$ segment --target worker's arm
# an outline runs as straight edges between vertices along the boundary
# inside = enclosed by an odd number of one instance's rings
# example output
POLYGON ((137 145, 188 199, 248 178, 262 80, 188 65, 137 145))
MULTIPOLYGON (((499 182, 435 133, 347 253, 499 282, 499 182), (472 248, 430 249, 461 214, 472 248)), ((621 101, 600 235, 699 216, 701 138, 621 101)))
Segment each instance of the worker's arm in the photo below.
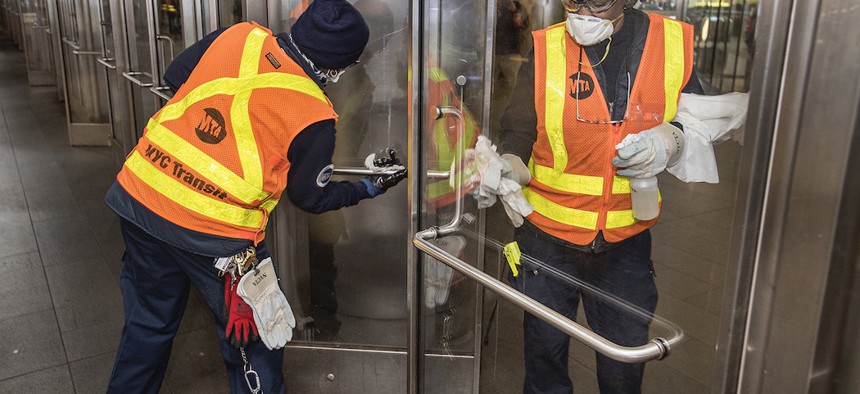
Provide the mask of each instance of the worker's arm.
POLYGON ((175 94, 184 83, 185 83, 193 70, 211 44, 226 28, 222 28, 212 32, 199 41, 193 44, 184 50, 173 59, 165 71, 163 79, 175 94))
POLYGON ((329 181, 325 171, 331 171, 332 157, 335 145, 335 125, 333 120, 326 120, 312 124, 298 134, 292 142, 288 151, 288 158, 291 164, 288 176, 287 193, 291 201, 301 209, 314 213, 321 213, 357 204, 360 200, 372 197, 365 182, 329 181))
POLYGON ((498 134, 498 153, 503 154, 512 154, 518 156, 524 163, 528 163, 531 155, 532 147, 537 137, 537 117, 534 102, 534 52, 530 51, 527 57, 527 61, 520 67, 515 87, 511 95, 506 109, 501 118, 501 129, 498 134))

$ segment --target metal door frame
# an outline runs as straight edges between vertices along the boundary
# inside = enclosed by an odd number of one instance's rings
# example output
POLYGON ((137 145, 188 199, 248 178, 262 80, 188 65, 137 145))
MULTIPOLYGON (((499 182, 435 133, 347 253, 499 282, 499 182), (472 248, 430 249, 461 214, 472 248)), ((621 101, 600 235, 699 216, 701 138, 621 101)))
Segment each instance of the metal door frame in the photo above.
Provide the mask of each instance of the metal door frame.
MULTIPOLYGON (((70 99, 69 77, 65 75, 69 71, 65 66, 65 62, 76 64, 75 71, 80 72, 81 67, 99 75, 102 71, 95 61, 82 63, 77 59, 100 56, 102 52, 93 50, 94 40, 101 34, 92 17, 92 3, 80 4, 76 2, 81 0, 67 0, 66 4, 72 7, 82 6, 81 10, 76 9, 75 18, 69 26, 72 30, 68 33, 74 33, 74 37, 67 37, 62 24, 58 21, 58 34, 61 50, 60 50, 63 74, 63 76, 67 126, 70 144, 74 146, 106 146, 110 144, 111 127, 110 123, 82 122, 74 122, 72 103, 70 99), (85 20, 78 20, 82 13, 85 20), (82 38, 80 31, 84 29, 82 38)), ((82 108, 89 108, 99 113, 101 104, 98 80, 99 76, 93 75, 92 83, 87 86, 81 85, 80 89, 93 88, 88 92, 80 91, 82 100, 81 104, 82 108)))
MULTIPOLYGON (((851 0, 776 0, 759 7, 748 128, 744 141, 737 204, 722 316, 713 392, 834 392, 840 371, 836 360, 842 355, 844 340, 851 346, 852 338, 840 334, 843 326, 851 322, 851 279, 857 274, 856 261, 857 217, 856 182, 850 174, 858 147, 855 135, 860 123, 860 80, 851 69, 858 51, 849 42, 860 29, 845 18, 858 12, 851 0)), ((858 383, 845 373, 845 387, 858 383)))

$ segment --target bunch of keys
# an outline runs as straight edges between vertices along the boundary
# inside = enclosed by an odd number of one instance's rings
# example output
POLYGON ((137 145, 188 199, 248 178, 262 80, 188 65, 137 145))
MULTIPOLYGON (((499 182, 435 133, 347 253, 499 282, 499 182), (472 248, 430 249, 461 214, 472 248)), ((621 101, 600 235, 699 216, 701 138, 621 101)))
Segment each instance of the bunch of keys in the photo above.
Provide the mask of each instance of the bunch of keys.
POLYGON ((242 276, 250 270, 255 269, 258 262, 255 248, 253 246, 249 246, 246 250, 240 252, 235 255, 228 257, 224 257, 216 259, 215 266, 219 271, 219 276, 222 277, 228 272, 233 275, 234 279, 242 276))

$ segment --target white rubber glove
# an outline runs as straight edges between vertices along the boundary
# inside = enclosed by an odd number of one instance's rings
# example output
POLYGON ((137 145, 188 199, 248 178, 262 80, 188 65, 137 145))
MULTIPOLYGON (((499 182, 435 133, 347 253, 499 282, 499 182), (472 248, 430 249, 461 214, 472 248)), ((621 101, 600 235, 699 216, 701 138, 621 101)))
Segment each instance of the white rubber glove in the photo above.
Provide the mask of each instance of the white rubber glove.
POLYGON ((636 134, 630 134, 616 146, 617 156, 612 159, 612 164, 622 169, 617 171, 617 175, 635 178, 645 178, 655 176, 665 170, 669 166, 678 161, 684 148, 684 134, 680 129, 668 123, 663 123, 655 127, 636 134))
POLYGON ((256 270, 252 270, 243 275, 238 284, 237 292, 252 309, 255 322, 261 339, 269 350, 280 349, 291 340, 296 321, 288 302, 278 284, 278 280, 274 270, 271 257, 264 259, 258 266, 256 270))
POLYGON ((506 177, 516 182, 521 185, 525 185, 529 183, 531 179, 531 175, 529 170, 520 157, 509 153, 500 155, 504 164, 502 172, 502 176, 506 177))

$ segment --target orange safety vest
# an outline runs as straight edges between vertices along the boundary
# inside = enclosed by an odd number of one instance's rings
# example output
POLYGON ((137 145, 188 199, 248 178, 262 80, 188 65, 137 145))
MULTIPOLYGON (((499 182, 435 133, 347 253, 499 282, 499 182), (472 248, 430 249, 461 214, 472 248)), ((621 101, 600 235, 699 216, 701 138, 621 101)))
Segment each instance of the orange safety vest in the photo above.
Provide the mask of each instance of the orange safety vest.
POLYGON ((690 78, 693 65, 693 26, 649 13, 650 24, 644 49, 634 84, 631 88, 626 121, 620 124, 592 124, 577 120, 576 95, 578 90, 580 118, 587 120, 609 120, 610 116, 604 96, 587 56, 582 56, 581 78, 577 78, 580 47, 566 32, 564 22, 533 33, 535 57, 535 107, 537 115, 537 137, 529 164, 532 180, 523 190, 526 197, 536 210, 527 219, 548 234, 578 245, 587 245, 602 230, 606 241, 616 242, 626 239, 654 225, 657 219, 639 222, 632 215, 629 178, 617 176, 611 160, 616 154, 615 146, 628 135, 649 129, 674 118, 682 89, 690 78))
POLYGON ((264 239, 267 220, 286 186, 290 164, 286 154, 294 137, 310 124, 337 117, 330 102, 317 83, 306 75, 300 66, 288 57, 269 30, 252 23, 239 23, 221 33, 207 50, 189 77, 172 99, 150 119, 138 144, 128 157, 117 177, 120 184, 134 198, 156 214, 181 227, 208 234, 253 241, 256 245, 264 239))

